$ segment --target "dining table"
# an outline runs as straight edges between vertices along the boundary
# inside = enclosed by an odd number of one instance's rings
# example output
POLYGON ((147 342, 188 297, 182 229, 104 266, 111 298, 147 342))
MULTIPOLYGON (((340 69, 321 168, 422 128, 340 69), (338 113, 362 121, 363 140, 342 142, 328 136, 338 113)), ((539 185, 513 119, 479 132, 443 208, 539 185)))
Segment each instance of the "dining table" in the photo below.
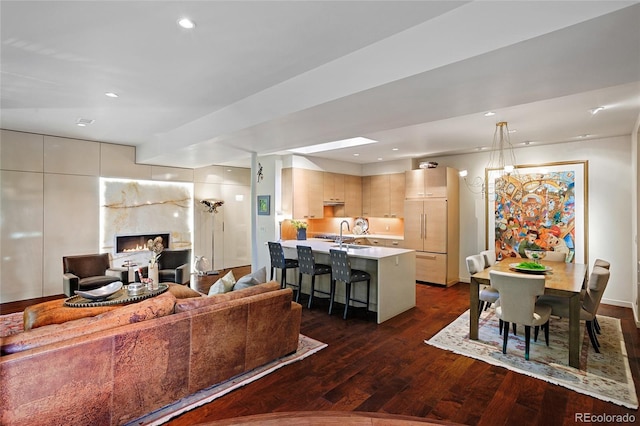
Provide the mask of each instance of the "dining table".
MULTIPOLYGON (((569 366, 579 369, 581 341, 580 336, 580 314, 581 306, 580 295, 587 278, 588 268, 587 264, 544 261, 539 262, 548 268, 542 273, 545 277, 545 295, 551 295, 569 298, 569 357, 568 362, 569 366)), ((527 274, 531 272, 521 272, 516 270, 518 264, 524 260, 516 258, 506 258, 470 276, 470 326, 469 335, 470 339, 478 340, 479 316, 479 293, 480 285, 490 285, 490 271, 510 272, 516 274, 527 274)))

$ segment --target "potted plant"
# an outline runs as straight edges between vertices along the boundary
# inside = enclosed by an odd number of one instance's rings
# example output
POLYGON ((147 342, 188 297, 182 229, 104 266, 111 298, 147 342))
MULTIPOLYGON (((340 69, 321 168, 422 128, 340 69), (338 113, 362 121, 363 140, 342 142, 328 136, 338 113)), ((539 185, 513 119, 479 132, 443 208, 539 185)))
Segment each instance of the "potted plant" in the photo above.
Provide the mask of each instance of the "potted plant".
POLYGON ((292 226, 296 229, 297 239, 298 240, 306 240, 306 230, 308 225, 305 221, 292 220, 291 222, 292 226))

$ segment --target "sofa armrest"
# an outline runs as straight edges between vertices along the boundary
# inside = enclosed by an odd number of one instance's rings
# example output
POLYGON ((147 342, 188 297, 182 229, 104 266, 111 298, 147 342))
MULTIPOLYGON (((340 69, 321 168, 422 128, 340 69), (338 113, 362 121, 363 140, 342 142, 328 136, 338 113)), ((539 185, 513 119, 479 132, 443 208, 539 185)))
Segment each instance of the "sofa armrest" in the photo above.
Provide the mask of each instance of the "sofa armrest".
POLYGON ((189 282, 190 280, 190 271, 189 264, 184 264, 176 268, 176 273, 175 282, 181 284, 185 284, 189 282))
POLYGON ((66 296, 70 297, 74 295, 74 291, 79 288, 79 277, 73 274, 69 273, 65 273, 63 276, 63 291, 66 296))

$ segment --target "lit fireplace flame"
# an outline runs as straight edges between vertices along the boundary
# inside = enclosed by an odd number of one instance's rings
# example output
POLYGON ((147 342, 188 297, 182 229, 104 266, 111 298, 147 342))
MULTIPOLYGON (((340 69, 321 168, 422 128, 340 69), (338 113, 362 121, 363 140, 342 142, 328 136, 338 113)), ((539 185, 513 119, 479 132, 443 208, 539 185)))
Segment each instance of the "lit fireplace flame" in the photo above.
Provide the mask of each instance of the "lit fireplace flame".
POLYGON ((134 248, 129 248, 123 249, 123 252, 130 252, 141 251, 145 251, 149 250, 146 246, 136 245, 136 247, 134 248))

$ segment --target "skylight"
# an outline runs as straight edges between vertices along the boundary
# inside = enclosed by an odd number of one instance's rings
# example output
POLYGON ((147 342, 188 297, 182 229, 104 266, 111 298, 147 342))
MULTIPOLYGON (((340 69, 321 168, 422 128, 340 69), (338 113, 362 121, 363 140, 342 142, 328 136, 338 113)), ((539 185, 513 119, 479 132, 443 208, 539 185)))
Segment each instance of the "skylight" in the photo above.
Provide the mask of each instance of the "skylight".
POLYGON ((298 148, 288 150, 291 152, 302 154, 308 154, 327 151, 346 148, 363 145, 375 143, 378 141, 362 137, 353 138, 325 143, 298 148))

